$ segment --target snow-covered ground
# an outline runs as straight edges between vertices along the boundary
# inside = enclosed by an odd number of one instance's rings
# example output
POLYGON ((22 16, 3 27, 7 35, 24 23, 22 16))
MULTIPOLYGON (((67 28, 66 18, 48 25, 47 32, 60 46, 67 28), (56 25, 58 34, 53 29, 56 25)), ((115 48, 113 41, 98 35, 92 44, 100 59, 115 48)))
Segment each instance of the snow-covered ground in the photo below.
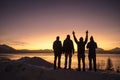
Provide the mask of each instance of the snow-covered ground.
POLYGON ((72 70, 66 69, 68 70, 64 69, 58 69, 54 70, 53 68, 53 64, 46 61, 40 58, 36 57, 31 58, 27 57, 23 57, 25 58, 22 58, 18 60, 1 59, 0 60, 0 80, 120 80, 120 73, 118 73, 110 71, 106 71, 98 70, 97 72, 91 71, 81 72, 83 71, 79 72, 78 71, 71 69, 72 70))

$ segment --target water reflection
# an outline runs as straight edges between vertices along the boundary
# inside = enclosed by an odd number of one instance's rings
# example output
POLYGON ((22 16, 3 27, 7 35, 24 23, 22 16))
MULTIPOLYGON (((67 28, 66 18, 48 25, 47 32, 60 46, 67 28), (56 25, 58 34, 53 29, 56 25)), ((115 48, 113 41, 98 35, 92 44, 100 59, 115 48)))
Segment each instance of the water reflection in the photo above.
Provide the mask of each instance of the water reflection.
MULTIPOLYGON (((53 63, 54 59, 53 56, 54 58, 53 53, 19 53, 17 54, 0 54, 0 57, 10 58, 10 59, 14 60, 18 59, 22 57, 39 57, 44 59, 51 63, 53 63)), ((113 65, 114 69, 117 69, 118 66, 120 66, 120 54, 97 54, 97 68, 101 69, 105 69, 106 67, 107 59, 110 58, 111 58, 113 65)), ((77 54, 75 54, 74 56, 73 54, 72 61, 72 68, 75 68, 73 69, 77 68, 77 63, 78 65, 77 60, 77 54)), ((64 60, 64 54, 62 54, 61 61, 61 67, 64 67, 64 62, 65 58, 64 60)), ((88 56, 86 53, 85 61, 86 65, 85 63, 87 69, 88 67, 88 56)))

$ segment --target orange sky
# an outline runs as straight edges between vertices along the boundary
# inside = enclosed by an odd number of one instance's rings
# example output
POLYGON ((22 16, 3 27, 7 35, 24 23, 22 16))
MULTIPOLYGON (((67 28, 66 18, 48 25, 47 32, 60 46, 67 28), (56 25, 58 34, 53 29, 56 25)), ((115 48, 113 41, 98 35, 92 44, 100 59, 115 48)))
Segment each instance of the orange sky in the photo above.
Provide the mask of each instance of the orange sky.
MULTIPOLYGON (((52 49, 52 46, 53 42, 56 38, 56 36, 60 36, 60 40, 63 42, 66 37, 67 33, 71 35, 71 39, 73 40, 72 31, 74 30, 78 39, 82 36, 83 37, 85 37, 85 31, 88 30, 89 32, 89 39, 91 35, 94 36, 95 40, 100 48, 107 49, 111 49, 116 47, 120 47, 120 36, 119 38, 120 30, 120 25, 119 20, 120 22, 120 15, 119 17, 120 12, 119 9, 120 7, 117 1, 96 1, 92 2, 88 1, 60 1, 61 0, 54 1, 56 0, 48 1, 50 0, 43 1, 45 0, 36 1, 32 0, 30 1, 24 0, 26 1, 11 1, 7 0, 5 1, 1 1, 0 5, 1 10, 0 12, 2 12, 0 15, 0 44, 7 44, 17 49, 52 49)), ((75 48, 76 48, 76 44, 74 43, 75 48)))

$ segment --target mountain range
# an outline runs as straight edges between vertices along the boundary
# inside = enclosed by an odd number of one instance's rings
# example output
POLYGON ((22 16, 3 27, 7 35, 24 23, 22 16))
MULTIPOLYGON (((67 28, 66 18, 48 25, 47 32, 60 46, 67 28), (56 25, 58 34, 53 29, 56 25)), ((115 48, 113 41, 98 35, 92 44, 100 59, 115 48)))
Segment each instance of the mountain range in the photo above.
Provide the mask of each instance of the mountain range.
POLYGON ((0 53, 11 53, 16 52, 16 49, 13 48, 5 44, 1 45, 0 46, 0 53))
MULTIPOLYGON (((5 44, 1 45, 0 46, 0 53, 38 53, 42 52, 43 53, 44 52, 46 53, 49 52, 47 53, 52 52, 54 51, 49 49, 39 50, 26 50, 28 49, 17 50, 12 47, 9 46, 5 44)), ((118 47, 115 48, 110 50, 105 50, 101 48, 97 48, 97 53, 109 53, 120 54, 120 48, 118 47)), ((86 52, 88 51, 87 49, 86 52)))

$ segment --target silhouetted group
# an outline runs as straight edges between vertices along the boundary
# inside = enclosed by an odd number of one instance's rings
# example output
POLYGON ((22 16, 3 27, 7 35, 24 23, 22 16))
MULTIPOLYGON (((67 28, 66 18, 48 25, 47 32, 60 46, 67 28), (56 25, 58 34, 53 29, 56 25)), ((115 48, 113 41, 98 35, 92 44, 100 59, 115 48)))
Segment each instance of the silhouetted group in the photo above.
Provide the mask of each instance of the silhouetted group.
MULTIPOLYGON (((88 45, 87 43, 88 39, 88 31, 86 31, 86 36, 84 41, 83 37, 80 37, 80 38, 78 41, 75 35, 75 34, 74 30, 72 33, 74 38, 74 40, 77 45, 77 52, 78 66, 77 70, 80 71, 81 71, 81 59, 82 61, 82 71, 85 71, 85 45, 88 50, 89 49, 88 57, 89 63, 89 70, 92 70, 92 62, 93 60, 94 71, 96 71, 96 51, 97 45, 95 41, 94 40, 93 36, 90 37, 90 42, 88 42, 88 45), (87 44, 87 46, 86 45, 87 44)), ((74 53, 74 47, 73 42, 70 38, 70 35, 67 35, 67 36, 63 43, 63 47, 61 41, 59 40, 59 36, 56 37, 56 39, 53 44, 54 56, 54 69, 61 68, 61 54, 64 53, 65 55, 65 60, 64 69, 67 69, 67 62, 69 62, 68 69, 71 69, 72 57, 72 56, 74 53), (57 61, 58 58, 58 65, 56 65, 57 61), (69 61, 67 61, 68 59, 69 57, 69 61)))

